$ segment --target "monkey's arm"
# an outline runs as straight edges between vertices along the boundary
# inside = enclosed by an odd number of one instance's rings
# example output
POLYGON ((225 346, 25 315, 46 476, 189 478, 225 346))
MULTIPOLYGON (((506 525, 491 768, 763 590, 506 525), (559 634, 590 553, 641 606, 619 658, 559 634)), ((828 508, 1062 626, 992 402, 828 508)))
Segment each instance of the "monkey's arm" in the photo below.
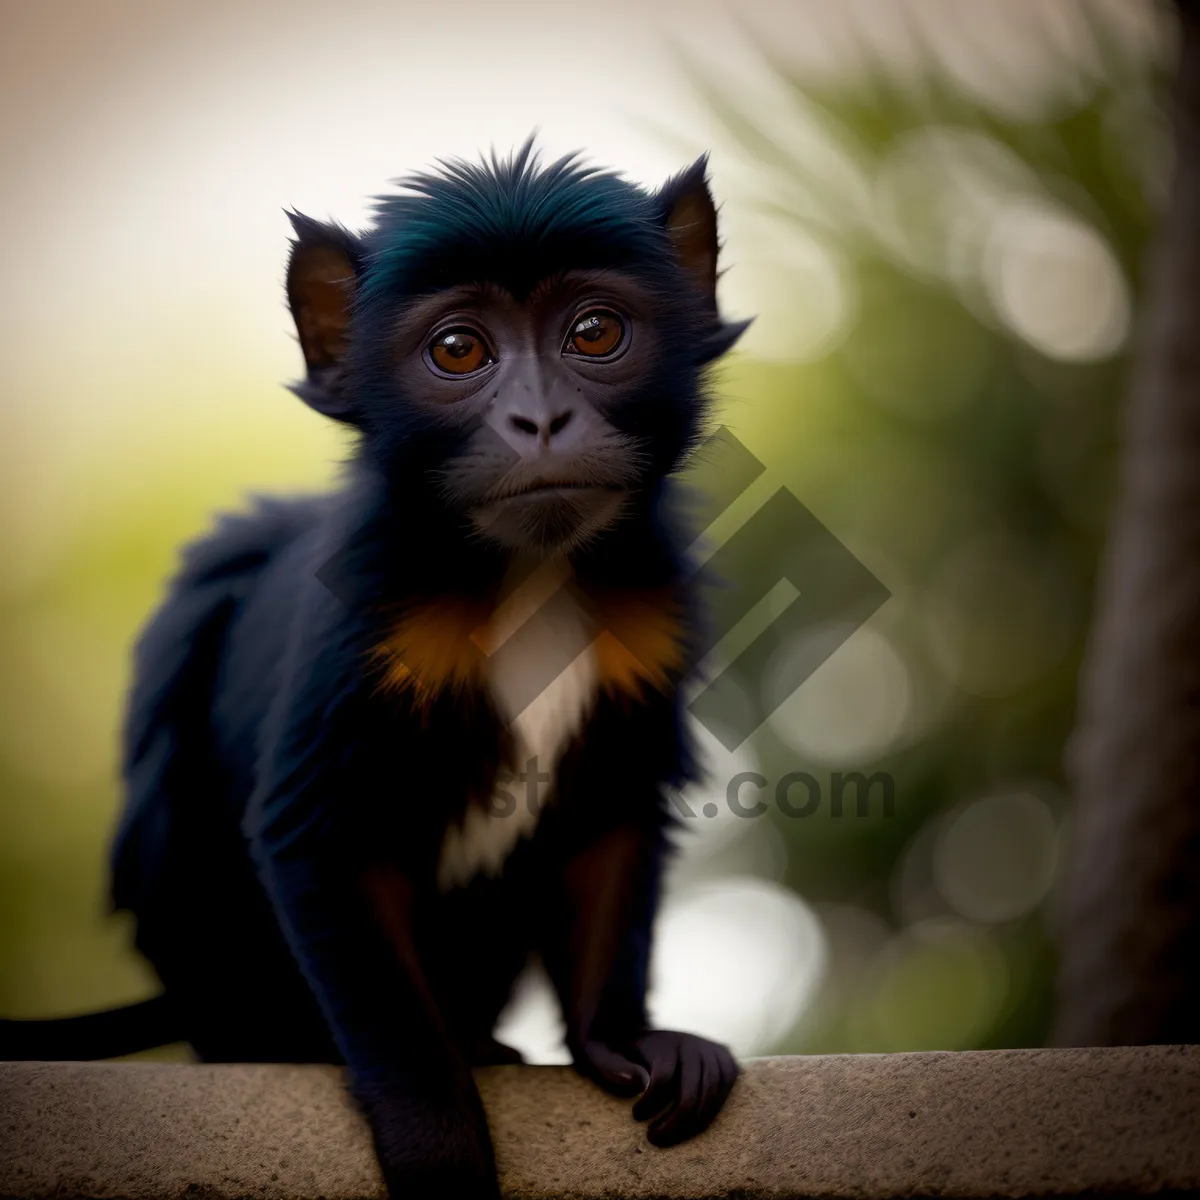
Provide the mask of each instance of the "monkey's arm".
POLYGON ((371 868, 355 877, 312 861, 261 854, 261 869, 290 944, 320 1004, 347 1067, 351 1089, 367 1116, 388 1190, 394 1196, 452 1195, 477 1200, 499 1196, 485 1115, 467 1063, 452 1042, 430 994, 410 939, 411 889, 403 876, 388 867, 371 868))
POLYGON ((387 780, 374 756, 379 740, 369 705, 360 702, 361 682, 355 671, 358 660, 339 650, 335 630, 309 631, 294 657, 289 681, 267 725, 259 788, 247 814, 246 829, 261 877, 286 938, 317 999, 348 1069, 350 1087, 367 1114, 386 1182, 393 1196, 453 1195, 476 1200, 498 1197, 493 1156, 482 1105, 467 1065, 449 1035, 426 984, 411 938, 411 886, 397 870, 377 867, 380 838, 372 817, 389 797, 380 793, 387 780), (305 644, 321 647, 314 655, 303 654, 305 644))
POLYGON ((660 828, 637 822, 616 826, 569 858, 561 874, 561 919, 553 927, 543 956, 563 1006, 568 1045, 578 1070, 618 1096, 642 1093, 634 1108, 635 1119, 650 1121, 647 1132, 650 1142, 666 1147, 702 1132, 718 1113, 737 1077, 738 1065, 725 1047, 694 1035, 649 1028, 645 1008, 651 929, 657 902, 665 835, 660 828))

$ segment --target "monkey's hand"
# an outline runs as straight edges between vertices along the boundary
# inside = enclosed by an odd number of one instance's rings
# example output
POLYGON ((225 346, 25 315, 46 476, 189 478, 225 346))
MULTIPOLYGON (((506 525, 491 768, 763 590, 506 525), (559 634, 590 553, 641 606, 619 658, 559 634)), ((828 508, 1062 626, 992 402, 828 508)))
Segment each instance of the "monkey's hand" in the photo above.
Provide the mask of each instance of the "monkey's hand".
POLYGON ((499 1200, 500 1194, 492 1148, 482 1107, 472 1093, 433 1099, 394 1084, 357 1084, 353 1090, 370 1123, 377 1157, 392 1200, 437 1200, 443 1196, 464 1200, 499 1200))
POLYGON ((628 1044, 615 1045, 588 1040, 574 1050, 575 1068, 607 1090, 619 1096, 639 1096, 632 1110, 636 1120, 648 1121, 647 1138, 655 1146, 670 1146, 693 1137, 706 1129, 720 1110, 740 1071, 728 1048, 698 1036, 681 1032, 649 1030, 628 1044))

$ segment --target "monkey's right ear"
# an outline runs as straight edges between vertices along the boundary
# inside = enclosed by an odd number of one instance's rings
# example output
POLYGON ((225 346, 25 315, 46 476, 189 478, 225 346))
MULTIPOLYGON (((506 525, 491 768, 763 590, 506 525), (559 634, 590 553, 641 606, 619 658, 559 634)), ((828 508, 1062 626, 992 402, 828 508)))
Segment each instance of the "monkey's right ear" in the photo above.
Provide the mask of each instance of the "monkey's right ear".
POLYGON ((350 231, 338 225, 322 223, 296 212, 287 212, 295 233, 287 271, 287 297, 307 367, 307 378, 290 389, 314 409, 338 420, 353 421, 352 403, 344 388, 343 370, 350 320, 363 260, 361 243, 350 231))

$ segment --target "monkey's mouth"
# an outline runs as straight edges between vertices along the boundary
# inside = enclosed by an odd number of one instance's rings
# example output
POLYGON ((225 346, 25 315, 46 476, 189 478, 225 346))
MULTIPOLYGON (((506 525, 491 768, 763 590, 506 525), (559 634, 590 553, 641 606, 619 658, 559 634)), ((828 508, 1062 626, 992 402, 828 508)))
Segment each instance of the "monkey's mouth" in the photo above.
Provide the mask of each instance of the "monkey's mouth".
POLYGON ((482 503, 472 508, 471 517, 479 531, 491 539, 510 548, 546 553, 573 549, 580 546, 612 524, 622 513, 629 491, 613 483, 556 478, 523 481, 518 486, 499 487, 482 503))
POLYGON ((522 486, 494 494, 488 498, 488 503, 493 503, 530 498, 544 498, 565 497, 590 492, 609 492, 621 490, 613 486, 587 481, 556 479, 546 479, 532 482, 522 486))

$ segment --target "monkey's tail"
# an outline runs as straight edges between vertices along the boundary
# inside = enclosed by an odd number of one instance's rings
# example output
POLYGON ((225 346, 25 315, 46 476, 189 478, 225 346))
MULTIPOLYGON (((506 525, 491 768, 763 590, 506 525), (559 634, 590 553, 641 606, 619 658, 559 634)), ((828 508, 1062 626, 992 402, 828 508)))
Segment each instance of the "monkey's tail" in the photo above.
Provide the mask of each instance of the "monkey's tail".
POLYGON ((117 1057, 183 1040, 177 1015, 167 995, 160 995, 143 1002, 69 1018, 20 1020, 0 1019, 0 1060, 19 1061, 84 1061, 117 1057))

